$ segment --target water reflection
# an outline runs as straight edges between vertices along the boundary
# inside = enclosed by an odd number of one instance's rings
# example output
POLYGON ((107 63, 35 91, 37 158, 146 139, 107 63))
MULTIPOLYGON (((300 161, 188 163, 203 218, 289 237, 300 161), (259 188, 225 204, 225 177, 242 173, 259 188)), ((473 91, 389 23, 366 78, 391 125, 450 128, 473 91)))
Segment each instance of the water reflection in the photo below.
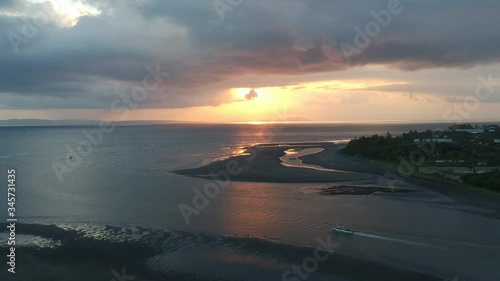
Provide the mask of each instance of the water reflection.
POLYGON ((316 165, 302 163, 304 162, 299 158, 307 155, 316 154, 325 150, 319 147, 313 147, 315 148, 295 149, 290 149, 286 150, 284 156, 280 157, 281 165, 289 167, 294 167, 312 169, 324 171, 345 172, 345 171, 336 170, 332 169, 329 169, 316 165))

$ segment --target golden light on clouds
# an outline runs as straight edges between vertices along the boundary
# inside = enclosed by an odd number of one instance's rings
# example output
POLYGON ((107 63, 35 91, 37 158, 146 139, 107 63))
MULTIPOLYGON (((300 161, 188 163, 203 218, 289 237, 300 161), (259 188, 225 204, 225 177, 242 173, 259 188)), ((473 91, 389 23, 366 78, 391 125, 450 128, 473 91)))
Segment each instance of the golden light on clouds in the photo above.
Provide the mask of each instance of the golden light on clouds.
POLYGON ((231 91, 235 96, 237 98, 243 100, 245 100, 247 95, 252 89, 250 88, 234 88, 236 89, 231 89, 231 91))
POLYGON ((233 88, 229 90, 236 101, 242 101, 252 102, 251 105, 269 107, 267 106, 284 105, 291 106, 300 103, 314 95, 338 93, 342 94, 364 90, 371 91, 377 88, 386 86, 409 85, 409 82, 380 80, 333 80, 329 81, 320 81, 301 83, 285 86, 258 88, 255 89, 258 96, 253 100, 247 101, 247 96, 253 88, 233 88))
MULTIPOLYGON (((295 117, 303 117, 308 120, 312 112, 315 114, 323 111, 342 110, 342 107, 348 107, 346 103, 378 103, 372 97, 379 97, 380 91, 376 88, 382 88, 386 86, 407 85, 411 83, 402 81, 355 79, 351 80, 341 80, 319 81, 301 83, 297 83, 292 85, 271 87, 255 88, 258 96, 254 99, 248 101, 247 96, 252 89, 244 87, 228 89, 234 102, 224 104, 217 107, 217 112, 225 115, 231 120, 238 121, 253 122, 273 120, 276 112, 285 110, 290 113, 295 117)), ((397 102, 407 99, 398 93, 390 93, 384 96, 397 102)))
POLYGON ((321 81, 299 84, 292 87, 292 90, 307 90, 317 92, 332 92, 347 91, 367 89, 376 87, 396 85, 406 85, 411 83, 399 81, 375 80, 367 80, 339 80, 325 81, 321 81))
MULTIPOLYGON (((156 109, 139 109, 130 111, 129 120, 179 120, 195 122, 212 123, 222 122, 227 123, 238 122, 256 125, 260 125, 275 122, 298 122, 335 120, 340 121, 351 121, 362 120, 367 123, 381 119, 390 120, 407 119, 411 116, 425 115, 430 107, 437 112, 441 112, 445 109, 447 104, 439 102, 427 103, 423 95, 418 94, 419 102, 409 98, 408 93, 393 91, 384 92, 376 87, 411 84, 403 81, 375 80, 333 80, 329 81, 319 81, 282 86, 254 88, 258 97, 250 101, 244 98, 253 89, 248 87, 231 88, 223 92, 220 97, 225 96, 224 103, 212 106, 197 106, 182 108, 156 109)), ((103 116, 113 120, 115 115, 103 116)), ((96 112, 90 116, 96 116, 96 112)))
POLYGON ((101 13, 98 9, 84 2, 79 1, 75 0, 28 0, 28 2, 33 3, 50 3, 56 13, 60 16, 59 21, 62 25, 67 26, 74 26, 78 21, 80 17, 87 16, 95 16, 101 13))

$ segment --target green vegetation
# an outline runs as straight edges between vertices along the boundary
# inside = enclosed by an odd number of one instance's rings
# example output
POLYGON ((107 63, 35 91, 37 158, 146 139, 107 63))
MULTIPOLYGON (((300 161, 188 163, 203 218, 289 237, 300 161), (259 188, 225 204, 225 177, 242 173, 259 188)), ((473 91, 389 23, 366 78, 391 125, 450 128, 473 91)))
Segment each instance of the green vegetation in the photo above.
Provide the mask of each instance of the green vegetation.
POLYGON ((350 141, 348 145, 343 150, 344 153, 355 156, 359 156, 386 161, 397 161, 400 156, 406 157, 413 151, 418 150, 418 146, 413 142, 413 138, 406 134, 400 137, 392 137, 388 132, 386 136, 374 135, 370 137, 366 137, 356 138, 350 141))
POLYGON ((470 124, 458 124, 450 126, 450 129, 474 129, 474 127, 470 124))
POLYGON ((496 171, 485 173, 481 173, 469 174, 462 176, 462 180, 466 183, 475 186, 489 189, 495 191, 500 191, 500 171, 496 169, 496 171))
POLYGON ((370 137, 355 138, 344 148, 343 152, 349 155, 392 162, 399 162, 401 157, 405 159, 414 158, 417 151, 425 152, 425 157, 420 165, 424 165, 428 167, 465 167, 472 168, 478 166, 500 166, 500 144, 495 144, 493 140, 500 137, 500 132, 476 134, 465 132, 443 131, 435 132, 428 130, 424 132, 411 131, 396 137, 392 137, 388 132, 386 136, 374 135, 370 137), (426 142, 415 143, 415 140, 428 140, 430 139, 448 139, 453 141, 450 143, 426 142))
POLYGON ((500 167, 500 143, 495 143, 500 137, 500 128, 495 125, 484 126, 484 133, 472 133, 466 130, 483 130, 468 124, 452 125, 449 130, 439 131, 428 130, 424 132, 410 131, 394 138, 389 132, 384 136, 377 135, 352 139, 342 152, 349 155, 390 162, 399 164, 403 161, 412 165, 416 168, 426 167, 426 173, 432 174, 434 173, 458 180, 462 179, 465 183, 494 190, 500 191, 500 185, 499 172, 489 172, 496 167, 500 167), (472 173, 462 177, 462 174, 468 170, 472 173), (476 174, 476 171, 487 172, 476 174))

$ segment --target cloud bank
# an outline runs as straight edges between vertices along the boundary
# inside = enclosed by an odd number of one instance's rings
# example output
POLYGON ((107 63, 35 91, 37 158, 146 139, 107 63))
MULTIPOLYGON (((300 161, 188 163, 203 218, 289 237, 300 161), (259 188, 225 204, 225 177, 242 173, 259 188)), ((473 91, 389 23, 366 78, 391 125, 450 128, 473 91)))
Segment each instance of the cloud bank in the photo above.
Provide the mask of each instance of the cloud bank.
MULTIPOLYGON (((231 100, 220 93, 227 88, 227 81, 248 75, 291 77, 296 82, 301 76, 328 73, 334 78, 336 74, 367 66, 379 65, 404 72, 431 69, 465 69, 476 66, 498 64, 500 60, 500 2, 493 0, 465 0, 419 1, 401 0, 402 11, 391 16, 391 20, 369 44, 347 59, 340 46, 342 42, 354 45, 358 28, 363 30, 368 23, 375 20, 373 15, 387 8, 389 0, 328 1, 320 0, 295 0, 279 1, 247 0, 225 12, 222 21, 211 0, 84 1, 79 2, 99 12, 89 12, 77 16, 57 6, 57 1, 9 1, 0 2, 0 73, 0 108, 17 109, 41 109, 54 108, 107 109, 116 97, 128 92, 136 85, 140 84, 147 73, 144 67, 160 65, 162 71, 169 72, 170 76, 141 107, 146 108, 179 108, 206 105, 218 105, 231 100)), ((445 91, 444 95, 452 97, 458 93, 445 91)))

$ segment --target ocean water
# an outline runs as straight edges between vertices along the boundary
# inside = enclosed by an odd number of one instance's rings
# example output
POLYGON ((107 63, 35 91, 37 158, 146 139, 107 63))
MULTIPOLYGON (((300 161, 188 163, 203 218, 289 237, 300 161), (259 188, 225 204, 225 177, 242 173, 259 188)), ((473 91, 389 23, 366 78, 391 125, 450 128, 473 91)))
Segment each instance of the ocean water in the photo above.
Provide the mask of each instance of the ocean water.
MULTIPOLYGON (((83 235, 97 239, 132 239, 166 248, 164 252, 147 261, 151 271, 191 275, 197 278, 210 278, 258 280, 280 279, 288 264, 280 262, 284 245, 289 249, 316 247, 318 237, 330 237, 338 246, 335 251, 341 254, 458 280, 500 280, 500 221, 489 216, 487 211, 462 205, 442 195, 417 187, 424 192, 396 195, 346 196, 320 196, 306 191, 312 188, 327 187, 332 184, 291 184, 231 182, 187 225, 179 210, 179 204, 192 205, 195 188, 202 189, 209 181, 172 174, 171 170, 198 166, 240 153, 243 147, 254 144, 319 141, 344 141, 358 136, 389 133, 396 135, 409 130, 422 130, 448 127, 443 124, 388 124, 366 125, 341 124, 305 125, 236 124, 216 125, 168 124, 162 125, 117 127, 112 133, 104 133, 98 144, 81 146, 82 141, 89 141, 86 132, 93 132, 94 127, 0 127, 0 177, 7 179, 7 169, 15 168, 17 177, 16 205, 19 222, 58 226, 65 229, 77 230, 83 235), (338 224, 359 230, 358 234, 350 236, 334 234, 329 230, 338 224), (53 167, 54 163, 66 163, 70 160, 75 165, 59 179, 53 167), (71 150, 77 151, 77 157, 67 158, 71 150)), ((321 272, 315 272, 307 280, 334 280, 321 272)), ((0 210, 7 210, 5 191, 0 197, 0 210)), ((40 238, 42 245, 59 244, 58 240, 40 238)), ((0 220, 5 221, 7 212, 1 211, 0 220)), ((336 280, 350 280, 345 276, 336 280)))

